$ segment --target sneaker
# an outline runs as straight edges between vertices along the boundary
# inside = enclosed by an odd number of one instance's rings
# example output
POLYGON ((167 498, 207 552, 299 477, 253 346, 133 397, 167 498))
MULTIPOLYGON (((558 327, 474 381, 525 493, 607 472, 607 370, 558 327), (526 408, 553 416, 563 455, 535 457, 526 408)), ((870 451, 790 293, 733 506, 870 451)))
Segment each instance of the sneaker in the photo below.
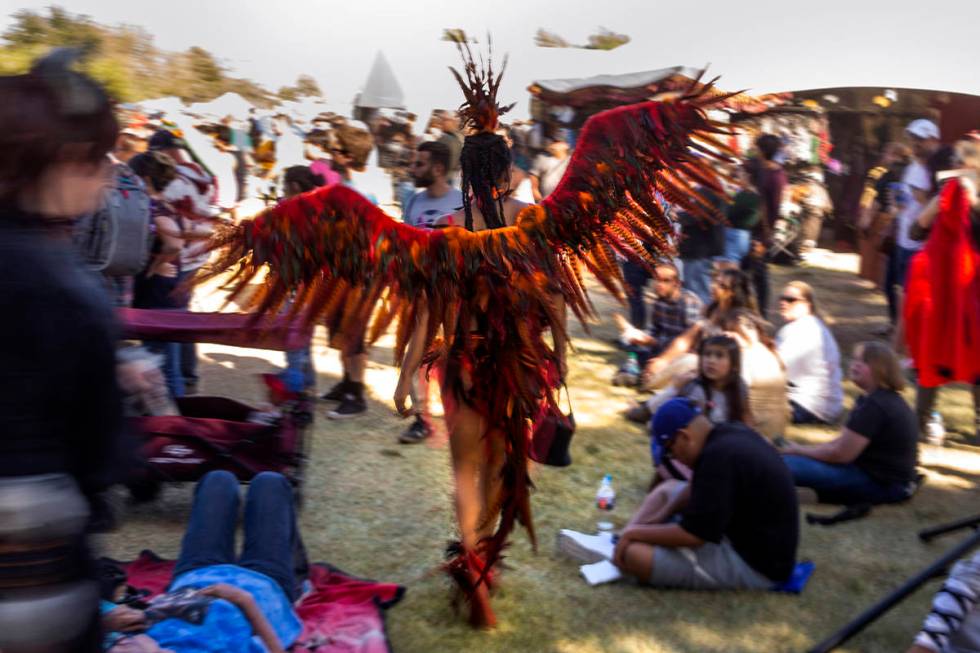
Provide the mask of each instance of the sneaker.
POLYGON ((343 401, 345 393, 349 392, 349 388, 350 382, 346 376, 328 391, 321 396, 321 399, 327 401, 343 401))
POLYGON ((615 550, 615 546, 608 535, 589 535, 568 529, 561 529, 557 536, 556 546, 559 552, 582 563, 593 563, 611 559, 615 550))
POLYGON ((328 419, 343 419, 355 417, 367 411, 367 407, 365 399, 360 395, 348 392, 344 394, 340 404, 334 409, 327 412, 328 419))
POLYGON ((411 444, 420 443, 431 435, 431 428, 425 419, 418 415, 411 425, 399 436, 398 441, 404 444, 411 444))

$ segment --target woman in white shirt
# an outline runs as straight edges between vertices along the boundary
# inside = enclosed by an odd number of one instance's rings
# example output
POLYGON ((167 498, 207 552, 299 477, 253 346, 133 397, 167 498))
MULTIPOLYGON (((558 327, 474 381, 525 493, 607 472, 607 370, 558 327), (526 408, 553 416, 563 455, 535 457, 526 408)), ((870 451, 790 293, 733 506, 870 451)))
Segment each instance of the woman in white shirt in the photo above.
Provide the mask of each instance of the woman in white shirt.
POLYGON ((812 287, 803 281, 792 281, 784 288, 779 298, 779 313, 786 323, 777 334, 776 341, 778 352, 784 363, 789 384, 789 398, 793 423, 829 423, 834 421, 842 411, 843 396, 839 349, 834 337, 820 316, 812 287))

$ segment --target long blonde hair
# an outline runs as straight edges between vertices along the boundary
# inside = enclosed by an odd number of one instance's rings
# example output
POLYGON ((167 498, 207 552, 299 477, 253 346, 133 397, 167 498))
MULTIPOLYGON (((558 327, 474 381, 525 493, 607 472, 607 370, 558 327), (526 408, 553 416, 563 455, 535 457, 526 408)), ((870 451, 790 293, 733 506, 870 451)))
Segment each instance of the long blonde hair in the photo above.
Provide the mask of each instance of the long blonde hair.
POLYGON ((898 357, 890 346, 880 341, 865 341, 858 345, 860 358, 871 370, 875 382, 878 387, 898 392, 902 391, 906 385, 906 379, 901 368, 898 357))

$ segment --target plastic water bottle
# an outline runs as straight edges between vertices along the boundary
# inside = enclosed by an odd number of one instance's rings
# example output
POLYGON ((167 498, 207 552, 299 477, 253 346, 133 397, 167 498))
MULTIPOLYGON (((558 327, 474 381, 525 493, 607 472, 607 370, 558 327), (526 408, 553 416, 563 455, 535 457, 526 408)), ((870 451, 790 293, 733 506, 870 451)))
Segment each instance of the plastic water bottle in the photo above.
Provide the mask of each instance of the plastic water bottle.
POLYGON ((615 506, 616 495, 612 485, 612 474, 606 474, 603 478, 598 489, 596 496, 596 505, 599 510, 608 511, 612 511, 615 506))
POLYGON ((944 444, 946 432, 942 415, 937 411, 933 411, 926 426, 926 438, 929 444, 940 446, 944 444))
POLYGON ((629 352, 627 360, 622 369, 623 373, 628 375, 637 376, 640 374, 640 368, 638 358, 636 352, 629 352))

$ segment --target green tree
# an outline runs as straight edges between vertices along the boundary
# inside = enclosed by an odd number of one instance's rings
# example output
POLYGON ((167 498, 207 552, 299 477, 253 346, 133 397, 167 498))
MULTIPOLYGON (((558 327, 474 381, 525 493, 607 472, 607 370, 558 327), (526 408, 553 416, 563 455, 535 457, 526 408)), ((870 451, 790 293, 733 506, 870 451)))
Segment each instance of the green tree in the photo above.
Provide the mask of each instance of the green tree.
POLYGON ((322 97, 322 92, 316 80, 310 75, 299 75, 296 82, 295 88, 300 95, 310 97, 322 97))
POLYGON ((300 94, 297 88, 289 86, 279 88, 277 94, 279 98, 284 101, 296 101, 300 98, 300 94))
POLYGON ((573 44, 558 34, 541 28, 537 30, 534 39, 535 44, 539 47, 558 48, 574 48, 598 50, 612 50, 631 41, 628 35, 617 33, 600 26, 596 33, 589 36, 587 45, 579 45, 573 44))
POLYGON ((188 62, 195 80, 205 84, 220 84, 224 78, 224 68, 220 66, 211 53, 197 46, 193 46, 187 51, 188 62))
POLYGON ((548 31, 540 27, 536 33, 534 39, 535 45, 539 47, 554 48, 565 48, 574 47, 569 42, 559 35, 553 32, 548 31))
POLYGON ((442 33, 441 40, 457 43, 478 43, 477 39, 474 37, 468 36, 463 28, 445 28, 442 33))
MULTIPOLYGON (((0 74, 20 74, 29 69, 32 62, 53 47, 78 47, 86 54, 80 68, 102 83, 113 97, 121 101, 134 101, 171 94, 189 102, 210 100, 228 91, 235 91, 256 104, 271 106, 276 99, 269 91, 249 80, 232 78, 224 66, 206 49, 195 47, 180 53, 162 51, 155 46, 152 37, 142 28, 130 25, 110 26, 100 24, 88 16, 71 13, 57 6, 46 9, 46 13, 23 10, 13 14, 10 26, 0 35, 0 74)), ((308 91, 315 87, 315 80, 302 78, 296 82, 308 91)))
POLYGON ((586 49, 603 50, 609 51, 617 48, 630 42, 631 38, 627 35, 614 32, 603 27, 599 27, 597 33, 593 34, 588 37, 588 43, 585 47, 586 49))

